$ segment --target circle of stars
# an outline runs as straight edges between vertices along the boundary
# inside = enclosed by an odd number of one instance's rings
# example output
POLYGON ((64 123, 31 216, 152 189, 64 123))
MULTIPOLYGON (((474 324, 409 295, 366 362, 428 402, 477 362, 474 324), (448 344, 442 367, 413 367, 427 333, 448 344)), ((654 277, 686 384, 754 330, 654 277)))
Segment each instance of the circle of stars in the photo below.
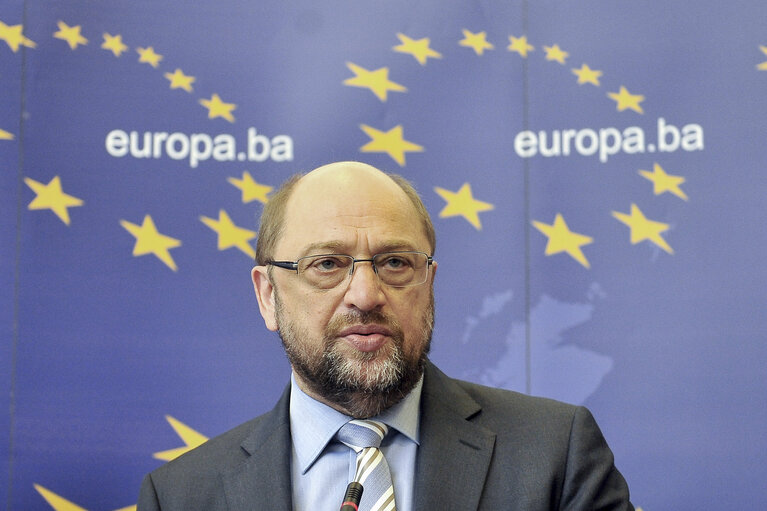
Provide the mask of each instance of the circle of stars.
MULTIPOLYGON (((566 254, 586 268, 590 268, 590 264, 582 248, 593 243, 595 238, 571 230, 561 213, 557 213, 551 225, 534 219, 532 225, 548 239, 543 253, 548 256, 561 253, 566 254)), ((359 128, 371 139, 359 148, 362 153, 384 153, 401 166, 406 166, 406 154, 425 152, 425 147, 404 137, 405 129, 401 123, 387 129, 381 129, 362 123, 359 128)), ((439 214, 439 218, 462 217, 477 230, 482 230, 479 213, 494 210, 493 204, 474 198, 470 183, 465 183, 455 192, 437 186, 433 190, 447 203, 439 214)), ((368 89, 383 103, 389 99, 389 92, 407 93, 407 87, 390 78, 390 70, 387 66, 370 71, 357 63, 347 62, 346 66, 355 75, 343 81, 343 85, 368 89)), ((669 253, 674 252, 661 235, 670 227, 666 224, 648 219, 636 205, 632 203, 630 214, 613 211, 612 217, 630 227, 631 244, 647 240, 669 253)), ((421 66, 426 66, 429 58, 442 59, 444 54, 431 47, 431 40, 425 37, 418 39, 402 33, 396 33, 399 44, 392 47, 394 52, 411 55, 421 66)), ((653 182, 655 195, 668 192, 685 200, 689 200, 679 186, 685 181, 683 177, 668 175, 656 162, 653 172, 639 170, 640 175, 653 182)), ((632 92, 622 83, 616 91, 608 91, 605 96, 614 101, 617 112, 631 111, 643 115, 644 95, 632 92)), ((477 57, 496 48, 488 39, 487 32, 463 29, 458 45, 472 50, 477 57)), ((577 85, 602 86, 603 71, 583 63, 578 67, 570 67, 570 71, 576 78, 577 85)), ((526 36, 509 35, 508 51, 526 59, 536 50, 526 36)), ((571 54, 556 44, 542 46, 545 60, 566 66, 571 54)), ((767 55, 767 47, 761 47, 762 51, 767 55)))

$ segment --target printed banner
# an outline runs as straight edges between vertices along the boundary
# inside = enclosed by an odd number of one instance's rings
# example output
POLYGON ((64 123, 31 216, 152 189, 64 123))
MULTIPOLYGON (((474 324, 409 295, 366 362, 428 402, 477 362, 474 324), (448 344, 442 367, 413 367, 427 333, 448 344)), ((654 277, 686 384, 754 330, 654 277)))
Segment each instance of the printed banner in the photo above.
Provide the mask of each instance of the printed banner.
POLYGON ((767 408, 763 405, 767 383, 767 283, 765 210, 767 145, 767 3, 609 2, 604 0, 479 2, 428 1, 116 2, 7 0, 0 7, 0 256, 3 286, 0 379, 6 390, 0 398, 0 500, 9 509, 132 510, 143 475, 208 439, 271 408, 288 381, 290 371, 278 338, 263 327, 250 281, 259 216, 274 190, 286 177, 333 161, 360 160, 411 179, 423 198, 437 229, 436 325, 431 358, 453 377, 589 406, 613 449, 636 506, 644 510, 746 509, 767 499, 767 408))

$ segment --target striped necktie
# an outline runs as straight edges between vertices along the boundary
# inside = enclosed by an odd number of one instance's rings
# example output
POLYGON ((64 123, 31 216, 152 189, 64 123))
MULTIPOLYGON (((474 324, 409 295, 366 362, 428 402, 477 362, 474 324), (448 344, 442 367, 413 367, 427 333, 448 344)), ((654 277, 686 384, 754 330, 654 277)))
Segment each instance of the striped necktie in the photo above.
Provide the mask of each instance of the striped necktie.
POLYGON ((388 430, 387 426, 381 422, 369 420, 351 420, 340 428, 337 434, 337 439, 352 449, 357 453, 355 478, 364 488, 359 508, 360 511, 396 511, 393 487, 389 467, 379 447, 388 430))

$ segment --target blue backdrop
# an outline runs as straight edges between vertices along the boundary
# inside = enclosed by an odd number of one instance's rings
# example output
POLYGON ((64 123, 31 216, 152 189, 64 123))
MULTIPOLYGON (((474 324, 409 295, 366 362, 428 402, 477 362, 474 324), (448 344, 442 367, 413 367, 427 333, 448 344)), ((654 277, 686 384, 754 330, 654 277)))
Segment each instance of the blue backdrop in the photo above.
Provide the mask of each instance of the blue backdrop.
POLYGON ((142 476, 186 449, 271 408, 290 374, 279 341, 262 326, 249 278, 258 219, 273 188, 289 175, 335 160, 361 160, 414 181, 435 221, 438 237, 437 322, 431 358, 452 376, 586 405, 594 412, 631 487, 633 501, 644 510, 752 509, 767 499, 767 375, 767 267, 764 263, 767 141, 767 6, 764 2, 549 0, 530 2, 381 1, 55 2, 5 0, 0 7, 0 260, 2 285, 0 359, 0 500, 8 509, 107 510, 133 508, 142 476))

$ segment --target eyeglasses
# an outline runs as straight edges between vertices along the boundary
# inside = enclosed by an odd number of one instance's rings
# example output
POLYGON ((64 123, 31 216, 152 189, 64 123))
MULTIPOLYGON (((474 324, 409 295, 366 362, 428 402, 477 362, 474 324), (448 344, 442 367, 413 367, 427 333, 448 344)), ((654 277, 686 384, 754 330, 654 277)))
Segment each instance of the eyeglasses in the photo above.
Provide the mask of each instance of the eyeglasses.
POLYGON ((356 259, 349 255, 337 254, 327 254, 306 256, 294 261, 268 261, 268 265, 296 271, 298 276, 314 287, 321 289, 330 289, 336 287, 353 274, 356 263, 365 262, 371 262, 373 270, 383 283, 393 287, 405 287, 419 285, 426 282, 429 269, 433 262, 433 258, 425 253, 414 251, 380 253, 368 259, 356 259))

